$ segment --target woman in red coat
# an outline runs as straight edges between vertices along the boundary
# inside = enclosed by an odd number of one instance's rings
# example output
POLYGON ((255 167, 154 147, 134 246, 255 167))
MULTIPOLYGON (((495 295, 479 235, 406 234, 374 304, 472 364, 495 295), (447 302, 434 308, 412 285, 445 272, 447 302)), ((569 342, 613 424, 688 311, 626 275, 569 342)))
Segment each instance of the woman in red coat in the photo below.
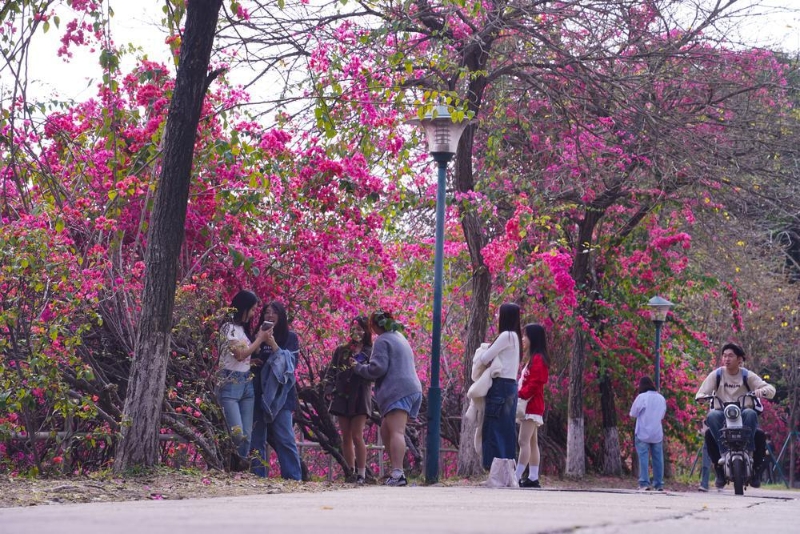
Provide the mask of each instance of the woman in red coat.
POLYGON ((527 324, 523 329, 522 343, 523 355, 528 355, 527 362, 520 376, 518 397, 527 401, 524 419, 520 421, 520 427, 518 442, 520 450, 516 475, 519 480, 519 486, 523 488, 540 488, 539 475, 539 468, 540 456, 538 444, 538 427, 543 424, 544 402, 544 386, 547 382, 549 377, 549 357, 546 345, 546 336, 544 328, 538 324, 527 324), (527 465, 528 471, 527 479, 522 479, 522 475, 527 465))

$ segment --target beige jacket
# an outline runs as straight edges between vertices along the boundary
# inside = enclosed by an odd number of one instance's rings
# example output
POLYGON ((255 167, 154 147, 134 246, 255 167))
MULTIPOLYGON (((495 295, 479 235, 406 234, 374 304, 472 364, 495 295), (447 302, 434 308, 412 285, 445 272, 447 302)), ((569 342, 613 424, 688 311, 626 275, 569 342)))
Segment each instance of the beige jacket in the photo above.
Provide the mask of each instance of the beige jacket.
MULTIPOLYGON (((703 397, 710 396, 715 393, 718 400, 724 404, 729 403, 736 402, 740 396, 744 395, 749 391, 760 391, 763 398, 769 399, 774 398, 776 391, 775 387, 769 384, 753 372, 748 370, 748 375, 747 384, 744 383, 741 368, 737 374, 733 375, 728 374, 725 368, 721 367, 721 375, 718 388, 717 385, 717 371, 716 369, 709 374, 701 385, 696 395, 696 399, 703 397)), ((748 398, 745 403, 745 407, 753 408, 753 398, 748 398)))
POLYGON ((477 349, 473 358, 472 377, 473 383, 468 390, 467 397, 471 400, 464 418, 477 425, 474 438, 474 446, 479 455, 482 451, 482 428, 485 411, 485 398, 492 384, 492 379, 500 375, 502 370, 502 363, 499 358, 494 358, 489 366, 483 363, 481 359, 486 350, 490 347, 490 343, 482 343, 480 347, 477 349))

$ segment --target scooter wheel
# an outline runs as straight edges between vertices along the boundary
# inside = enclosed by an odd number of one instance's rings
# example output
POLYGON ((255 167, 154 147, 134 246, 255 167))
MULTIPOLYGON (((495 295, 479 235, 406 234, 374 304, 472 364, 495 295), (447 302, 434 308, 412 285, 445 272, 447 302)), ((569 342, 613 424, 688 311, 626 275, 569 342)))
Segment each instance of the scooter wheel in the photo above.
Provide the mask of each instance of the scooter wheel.
POLYGON ((732 462, 732 477, 734 486, 734 490, 736 495, 743 495, 744 493, 745 467, 744 462, 741 458, 735 458, 732 462))

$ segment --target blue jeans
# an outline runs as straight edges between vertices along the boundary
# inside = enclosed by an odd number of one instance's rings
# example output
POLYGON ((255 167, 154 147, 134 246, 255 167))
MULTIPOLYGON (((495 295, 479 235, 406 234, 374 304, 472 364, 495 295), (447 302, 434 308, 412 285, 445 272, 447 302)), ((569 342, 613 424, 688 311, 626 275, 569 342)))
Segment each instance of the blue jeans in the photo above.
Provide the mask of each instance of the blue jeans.
POLYGON ((243 458, 247 458, 250 448, 250 440, 253 426, 254 396, 253 385, 248 373, 232 371, 223 369, 221 373, 221 381, 218 392, 218 397, 226 421, 239 455, 243 458))
MULTIPOLYGON (((720 455, 728 451, 720 441, 720 431, 725 425, 725 417, 722 410, 711 410, 707 415, 706 423, 715 441, 719 447, 720 455)), ((748 446, 748 451, 754 451, 755 447, 754 437, 758 426, 758 415, 756 411, 746 407, 741 414, 743 425, 751 429, 750 440, 748 446)))
POLYGON ((482 462, 485 469, 490 469, 494 458, 502 458, 515 459, 517 442, 515 420, 518 388, 516 380, 510 379, 494 378, 486 397, 486 405, 482 430, 482 462))
POLYGON ((709 487, 710 471, 711 465, 711 461, 707 447, 704 442, 702 450, 702 458, 701 477, 700 486, 706 489, 710 488, 709 487))
POLYGON ((260 405, 256 404, 255 419, 252 435, 252 448, 258 452, 257 457, 252 460, 251 467, 251 472, 261 477, 268 476, 267 438, 270 434, 277 455, 281 473, 281 477, 285 479, 302 480, 302 470, 293 427, 293 412, 289 409, 281 409, 271 423, 266 423, 260 405))
POLYGON ((663 455, 663 442, 653 443, 648 443, 642 442, 637 436, 635 439, 635 445, 639 462, 639 487, 649 487, 651 485, 657 489, 663 488, 663 470, 664 466, 663 455), (652 466, 653 474, 652 485, 649 475, 649 456, 652 456, 652 466))

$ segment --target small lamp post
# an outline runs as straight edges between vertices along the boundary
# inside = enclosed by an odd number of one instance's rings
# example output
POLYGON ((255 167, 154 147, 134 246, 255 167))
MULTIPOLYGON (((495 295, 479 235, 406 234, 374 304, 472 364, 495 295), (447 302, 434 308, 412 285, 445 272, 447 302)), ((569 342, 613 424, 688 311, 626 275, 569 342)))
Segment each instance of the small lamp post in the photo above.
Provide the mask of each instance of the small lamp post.
POLYGON ((655 296, 649 300, 647 304, 651 309, 651 317, 655 327, 655 387, 660 392, 660 350, 661 332, 662 326, 665 321, 669 311, 675 304, 659 296, 655 296))
POLYGON ((421 120, 413 119, 409 123, 423 126, 427 139, 428 149, 438 167, 438 177, 436 207, 434 284, 433 318, 432 331, 430 383, 428 394, 428 427, 426 445, 426 462, 425 466, 426 482, 432 484, 438 482, 441 421, 441 408, 442 402, 440 382, 441 324, 444 224, 446 199, 445 194, 446 172, 447 165, 455 155, 460 137, 467 125, 468 121, 454 122, 446 106, 438 105, 421 120))

